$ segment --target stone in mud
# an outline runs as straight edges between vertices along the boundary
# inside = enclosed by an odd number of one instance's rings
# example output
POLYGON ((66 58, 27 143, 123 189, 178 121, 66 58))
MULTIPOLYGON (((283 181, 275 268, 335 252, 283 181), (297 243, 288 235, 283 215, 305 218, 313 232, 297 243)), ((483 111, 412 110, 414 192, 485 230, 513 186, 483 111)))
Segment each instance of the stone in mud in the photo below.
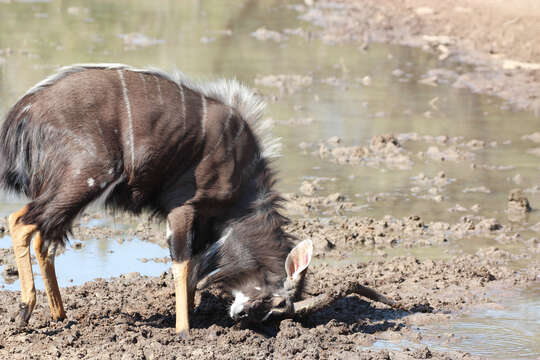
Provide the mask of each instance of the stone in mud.
POLYGON ((508 209, 509 213, 527 213, 532 210, 528 200, 524 195, 521 189, 514 189, 510 191, 508 198, 508 209))
POLYGON ((310 196, 314 194, 318 189, 313 182, 304 181, 300 187, 300 192, 306 195, 310 196))
POLYGON ((484 219, 477 223, 475 227, 476 231, 480 233, 487 233, 500 230, 504 227, 494 218, 490 218, 488 219, 484 219))
POLYGON ((328 195, 326 199, 328 203, 336 203, 345 201, 345 196, 339 193, 336 193, 328 195))
POLYGON ((382 151, 390 148, 394 149, 402 147, 401 146, 396 137, 392 134, 384 134, 382 135, 378 135, 373 137, 370 142, 370 149, 374 151, 382 151))

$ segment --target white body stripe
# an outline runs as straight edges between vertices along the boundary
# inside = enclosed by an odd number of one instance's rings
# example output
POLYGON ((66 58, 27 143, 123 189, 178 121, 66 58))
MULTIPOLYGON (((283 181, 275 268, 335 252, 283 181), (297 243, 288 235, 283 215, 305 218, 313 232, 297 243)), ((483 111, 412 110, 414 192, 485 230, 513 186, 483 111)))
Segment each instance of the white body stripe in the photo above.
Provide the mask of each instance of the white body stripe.
POLYGON ((139 73, 139 76, 143 84, 143 87, 145 96, 146 98, 147 92, 147 88, 145 76, 143 73, 139 73))
POLYGON ((131 167, 132 165, 131 171, 134 171, 135 164, 134 143, 133 122, 131 106, 129 98, 128 90, 127 88, 122 69, 118 69, 117 71, 119 75, 121 81, 124 100, 128 117, 128 126, 130 147, 131 157, 131 167))
POLYGON ((206 135, 206 131, 207 113, 207 101, 205 96, 203 95, 205 94, 201 94, 201 103, 202 109, 201 120, 201 124, 202 138, 204 139, 206 135))
MULTIPOLYGON (((215 144, 212 150, 207 154, 205 156, 201 161, 201 163, 207 159, 212 153, 214 153, 223 140, 224 136, 224 133, 222 133, 219 138, 218 140, 215 144)), ((228 128, 229 122, 232 116, 232 108, 229 107, 229 112, 224 127, 225 131, 228 128)), ((236 136, 237 137, 240 133, 240 131, 239 131, 236 136)), ((233 141, 233 144, 236 139, 237 138, 235 138, 233 141)), ((229 151, 229 149, 226 150, 229 151)))
POLYGON ((156 84, 158 92, 158 94, 159 104, 162 105, 164 104, 162 95, 161 88, 159 81, 160 80, 159 77, 155 76, 154 77, 156 81, 156 84))
POLYGON ((180 90, 181 102, 182 103, 181 105, 182 113, 181 111, 182 116, 183 126, 183 132, 185 135, 186 129, 186 109, 185 96, 183 86, 182 84, 178 84, 179 92, 180 90))

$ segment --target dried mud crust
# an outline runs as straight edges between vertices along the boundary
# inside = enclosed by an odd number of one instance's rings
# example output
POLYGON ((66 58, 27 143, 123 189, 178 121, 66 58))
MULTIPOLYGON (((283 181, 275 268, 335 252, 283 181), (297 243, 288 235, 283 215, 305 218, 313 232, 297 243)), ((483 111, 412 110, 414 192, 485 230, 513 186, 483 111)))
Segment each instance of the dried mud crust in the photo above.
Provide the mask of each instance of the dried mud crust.
POLYGON ((408 311, 396 310, 354 295, 340 299, 327 308, 301 318, 269 322, 257 325, 236 324, 227 316, 227 307, 232 301, 218 289, 212 288, 197 294, 198 311, 191 317, 192 337, 186 341, 178 339, 174 334, 174 296, 171 274, 164 274, 160 277, 145 277, 135 273, 108 280, 98 279, 80 286, 61 289, 69 319, 56 323, 50 321, 45 295, 39 291, 37 306, 28 328, 17 329, 14 320, 18 304, 18 292, 0 290, 0 357, 14 359, 21 358, 159 358, 167 359, 192 357, 229 359, 250 358, 267 358, 328 359, 347 358, 370 359, 413 359, 420 358, 453 359, 474 358, 462 353, 440 353, 419 345, 407 351, 384 351, 362 350, 378 339, 421 341, 421 335, 411 330, 411 326, 442 321, 452 316, 451 313, 471 304, 490 304, 489 290, 507 287, 519 288, 535 280, 538 267, 517 273, 489 253, 435 261, 404 257, 384 261, 336 267, 315 264, 308 274, 305 296, 338 292, 352 282, 358 282, 376 289, 401 303, 408 311))

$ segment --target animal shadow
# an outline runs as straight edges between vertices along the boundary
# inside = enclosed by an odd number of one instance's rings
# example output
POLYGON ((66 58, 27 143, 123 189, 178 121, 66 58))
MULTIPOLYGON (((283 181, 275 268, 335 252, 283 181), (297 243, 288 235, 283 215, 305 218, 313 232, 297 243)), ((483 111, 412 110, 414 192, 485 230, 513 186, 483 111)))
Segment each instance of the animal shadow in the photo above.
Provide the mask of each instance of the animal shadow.
MULTIPOLYGON (((426 305, 417 305, 407 311, 388 307, 380 308, 374 306, 374 303, 360 299, 362 298, 349 296, 340 299, 320 310, 305 316, 293 316, 293 320, 299 323, 306 328, 312 328, 322 325, 328 325, 348 328, 346 332, 353 333, 362 333, 371 334, 388 330, 399 330, 405 326, 404 322, 399 321, 404 317, 416 312, 433 312, 432 308, 426 305)), ((266 337, 276 337, 280 330, 280 320, 277 320, 264 323, 258 323, 244 324, 244 326, 266 337)))

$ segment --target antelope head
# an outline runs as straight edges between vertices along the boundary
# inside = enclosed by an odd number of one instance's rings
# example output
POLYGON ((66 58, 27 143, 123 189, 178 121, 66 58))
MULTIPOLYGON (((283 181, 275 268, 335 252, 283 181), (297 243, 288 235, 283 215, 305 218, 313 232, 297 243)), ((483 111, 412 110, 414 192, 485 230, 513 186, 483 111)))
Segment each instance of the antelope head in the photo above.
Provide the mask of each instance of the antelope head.
POLYGON ((308 239, 301 242, 293 248, 287 256, 284 263, 285 271, 285 278, 269 278, 263 274, 259 276, 253 276, 251 280, 239 289, 233 291, 235 299, 229 310, 230 315, 233 319, 238 320, 242 319, 254 322, 266 321, 272 314, 282 314, 291 313, 295 310, 293 305, 302 291, 305 273, 311 261, 313 253, 313 245, 312 241, 308 239))

